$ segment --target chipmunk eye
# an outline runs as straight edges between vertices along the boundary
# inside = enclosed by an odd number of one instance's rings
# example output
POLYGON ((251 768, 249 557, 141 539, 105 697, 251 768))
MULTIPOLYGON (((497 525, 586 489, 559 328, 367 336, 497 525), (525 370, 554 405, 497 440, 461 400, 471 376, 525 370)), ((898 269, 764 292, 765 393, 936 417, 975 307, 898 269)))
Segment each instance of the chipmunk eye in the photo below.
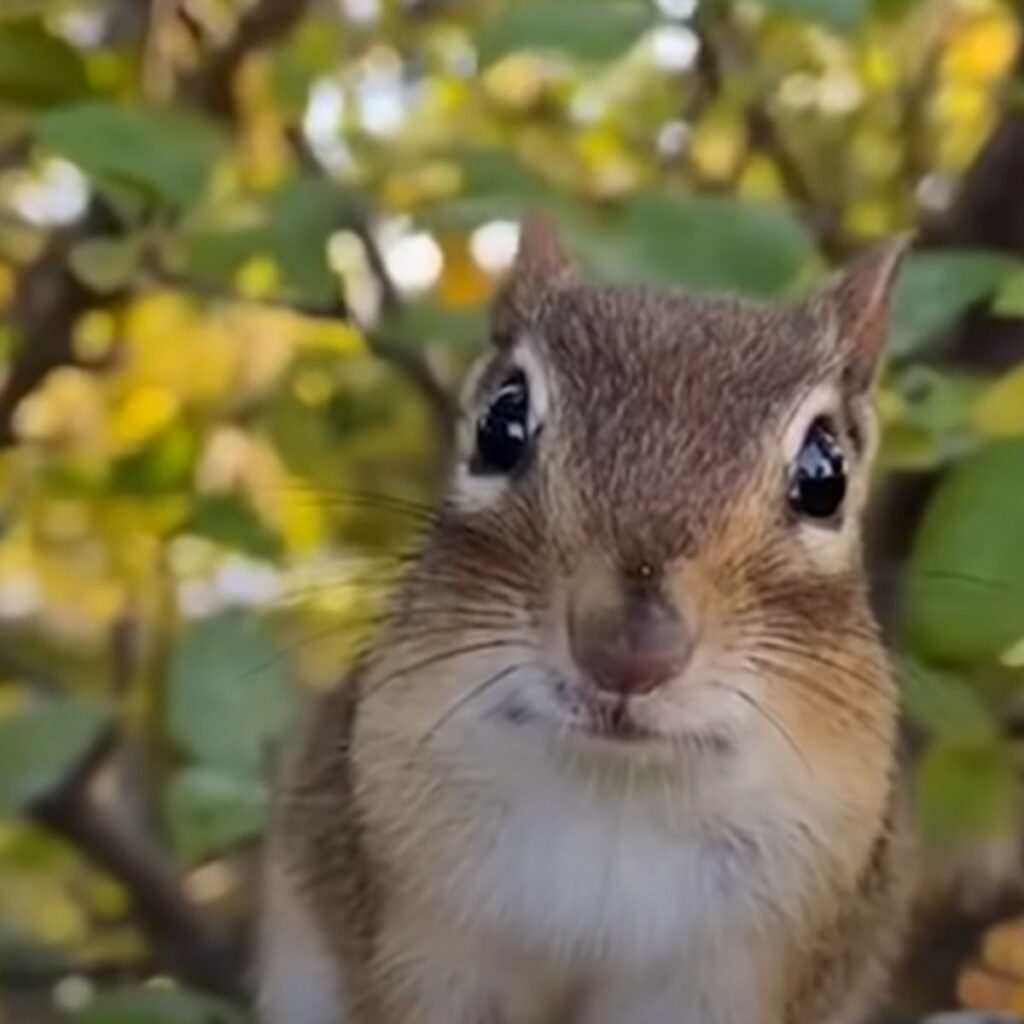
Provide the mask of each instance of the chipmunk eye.
POLYGON ((476 474, 506 474, 512 472, 522 461, 528 451, 530 398, 526 375, 516 368, 507 377, 494 395, 486 411, 478 418, 476 426, 476 448, 469 469, 476 474))
POLYGON ((829 519, 837 513, 845 496, 847 484, 845 458, 834 432, 826 419, 817 419, 810 427, 794 465, 788 497, 791 509, 801 516, 817 519, 829 519))

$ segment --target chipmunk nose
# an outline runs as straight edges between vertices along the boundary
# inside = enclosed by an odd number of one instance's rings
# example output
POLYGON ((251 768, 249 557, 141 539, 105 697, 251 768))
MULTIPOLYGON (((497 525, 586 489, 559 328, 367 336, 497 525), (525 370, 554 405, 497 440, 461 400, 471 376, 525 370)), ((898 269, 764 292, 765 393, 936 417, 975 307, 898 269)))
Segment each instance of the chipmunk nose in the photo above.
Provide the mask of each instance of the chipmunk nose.
POLYGON ((643 590, 627 593, 620 606, 614 608, 590 609, 576 615, 570 614, 569 631, 570 648, 576 663, 592 684, 602 692, 619 696, 638 696, 650 693, 680 673, 686 665, 692 652, 692 641, 688 630, 681 617, 667 601, 653 591, 643 590))

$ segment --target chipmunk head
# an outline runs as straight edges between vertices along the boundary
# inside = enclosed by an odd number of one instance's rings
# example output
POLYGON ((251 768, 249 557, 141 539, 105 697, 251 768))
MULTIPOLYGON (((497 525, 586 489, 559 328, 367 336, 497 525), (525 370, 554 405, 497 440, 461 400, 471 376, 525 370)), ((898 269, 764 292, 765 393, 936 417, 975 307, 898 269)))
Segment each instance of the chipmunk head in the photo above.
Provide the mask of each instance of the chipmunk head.
POLYGON ((493 346, 467 382, 458 453, 449 501, 424 561, 424 588, 435 611, 470 634, 502 637, 461 689, 482 695, 460 714, 506 718, 510 728, 540 725, 563 741, 631 750, 675 746, 689 737, 726 748, 750 732, 798 743, 817 728, 823 743, 835 723, 866 720, 888 735, 894 702, 862 585, 860 523, 876 435, 870 394, 886 332, 886 307, 902 246, 877 250, 804 301, 782 307, 589 281, 569 262, 549 221, 536 215, 525 226, 517 263, 492 311, 493 346))

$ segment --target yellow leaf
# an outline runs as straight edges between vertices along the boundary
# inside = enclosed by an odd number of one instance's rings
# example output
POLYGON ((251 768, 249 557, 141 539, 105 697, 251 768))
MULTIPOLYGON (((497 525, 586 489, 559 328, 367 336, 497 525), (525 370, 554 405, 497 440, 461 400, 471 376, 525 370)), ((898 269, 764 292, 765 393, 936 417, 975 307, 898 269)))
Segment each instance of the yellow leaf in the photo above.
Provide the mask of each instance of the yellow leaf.
POLYGON ((169 425, 178 413, 180 404, 176 395, 164 387, 151 385, 138 388, 126 394, 115 407, 110 420, 110 435, 113 446, 121 453, 136 450, 169 425))
POLYGON ((897 138, 880 126, 869 122, 852 139, 850 153, 858 168, 875 180, 887 179, 897 173, 905 156, 903 141, 897 138))
POLYGON ((585 166, 590 192, 602 198, 612 198, 628 193, 637 187, 642 179, 644 169, 618 132, 606 126, 598 126, 585 131, 576 141, 576 149, 585 166))
POLYGON ((462 177, 457 166, 447 162, 433 161, 411 170, 394 171, 383 178, 380 196, 383 205, 394 210, 409 210, 424 204, 450 198, 458 192, 462 177))
POLYGON ((274 384, 291 361, 303 330, 303 320, 292 312, 254 307, 235 306, 224 309, 217 320, 231 333, 235 360, 233 389, 235 398, 246 400, 262 393, 274 384))
POLYGON ((246 466, 251 454, 250 437, 241 429, 231 426, 225 426, 215 430, 210 434, 198 463, 196 474, 197 485, 202 492, 221 493, 235 489, 244 475, 246 466))
POLYGON ((860 71, 865 81, 872 90, 886 91, 892 88, 898 80, 900 63, 892 47, 886 45, 880 40, 875 40, 865 47, 860 56, 860 71))
POLYGON ((1004 665, 1010 668, 1024 668, 1024 637, 1023 637, 1003 653, 1000 658, 1000 662, 1004 665))
POLYGON ((0 263, 0 312, 7 311, 14 297, 16 280, 15 275, 8 263, 0 263))
POLYGON ((105 425, 105 407, 96 377, 85 371, 71 367, 62 367, 49 375, 39 389, 28 396, 17 408, 14 419, 15 432, 23 439, 31 441, 91 441, 100 439, 105 425))
POLYGON ((130 307, 125 319, 122 369, 118 379, 118 386, 125 391, 145 385, 163 387, 174 393, 183 406, 221 401, 234 393, 240 366, 246 355, 245 339, 236 337, 223 317, 205 315, 195 304, 172 292, 158 292, 142 298, 130 307))
POLYGON ((462 308, 477 306, 485 302, 491 293, 493 286, 492 279, 483 271, 473 258, 466 239, 460 235, 449 235, 439 239, 444 258, 444 270, 437 288, 437 298, 443 304, 451 307, 462 308))
POLYGON ((898 422, 906 416, 906 402, 903 396, 896 390, 890 387, 879 387, 875 402, 876 411, 883 426, 898 422))
POLYGON ((940 461, 942 453, 932 436, 922 429, 911 424, 903 423, 893 423, 886 428, 879 455, 879 467, 888 470, 921 470, 933 467, 940 461))
POLYGON ((897 211, 891 206, 879 199, 866 199, 852 203, 848 208, 844 217, 844 225, 851 234, 866 238, 880 237, 889 233, 897 226, 897 211))
POLYGON ((123 608, 125 596, 122 584, 110 574, 110 566, 103 560, 98 565, 93 552, 60 550, 52 552, 38 552, 36 559, 44 599, 40 606, 40 616, 43 628, 65 641, 79 645, 93 646, 102 643, 113 621, 123 608))
POLYGON ((1024 434, 1024 366, 1020 366, 1007 373, 994 383, 981 395, 972 408, 969 421, 972 428, 984 437, 995 438, 1024 434))
POLYGON ((21 687, 5 685, 0 687, 0 720, 23 711, 29 703, 27 692, 21 687))
POLYGON ((306 405, 313 406, 321 406, 327 403, 334 392, 334 381, 331 375, 325 371, 309 369, 297 374, 293 383, 293 391, 299 401, 306 405))
POLYGON ((304 347, 315 349, 319 348, 344 354, 356 354, 366 352, 365 339, 361 332, 350 323, 342 321, 308 320, 299 336, 299 344, 304 347))
POLYGON ((1017 32, 1015 20, 1008 11, 993 11, 957 28, 949 34, 949 42, 944 58, 944 71, 951 78, 980 83, 987 83, 999 78, 1007 71, 1017 49, 1017 32))
POLYGON ((326 531, 322 504, 309 486, 296 479, 285 477, 277 487, 276 501, 266 504, 264 511, 270 525, 275 528, 290 551, 309 551, 323 543, 326 531))
POLYGON ((237 164, 244 179, 256 189, 269 189, 284 180, 292 160, 292 148, 287 139, 285 121, 277 103, 274 91, 272 62, 264 52, 257 52, 248 56, 243 62, 235 83, 235 95, 238 102, 241 123, 238 141, 239 151, 237 164))
POLYGON ((746 150, 747 138, 744 123, 736 111, 723 107, 708 113, 695 127, 690 144, 690 159, 702 177, 714 181, 722 181, 730 179, 738 168, 746 150))
POLYGON ((84 362, 97 362, 104 359, 110 355, 117 337, 117 323, 113 314, 106 310, 93 310, 84 314, 76 323, 73 330, 73 345, 76 356, 84 362))
POLYGON ((774 162, 764 155, 755 153, 746 161, 737 184, 738 191, 741 195, 757 200, 771 201, 784 199, 786 192, 774 162))
POLYGON ((527 54, 519 54, 506 57, 489 69, 483 76, 482 83, 486 94, 499 106, 517 113, 527 112, 539 103, 545 95, 548 78, 543 60, 527 54))
POLYGON ((235 274, 235 285, 241 295, 252 298, 265 298, 272 294, 280 285, 280 271, 276 262, 269 255, 257 255, 244 262, 235 274))
POLYGON ((958 80, 948 79, 939 89, 933 102, 933 110, 937 133, 937 161, 940 167, 956 170, 966 165, 973 157, 989 133, 994 115, 992 88, 958 80))

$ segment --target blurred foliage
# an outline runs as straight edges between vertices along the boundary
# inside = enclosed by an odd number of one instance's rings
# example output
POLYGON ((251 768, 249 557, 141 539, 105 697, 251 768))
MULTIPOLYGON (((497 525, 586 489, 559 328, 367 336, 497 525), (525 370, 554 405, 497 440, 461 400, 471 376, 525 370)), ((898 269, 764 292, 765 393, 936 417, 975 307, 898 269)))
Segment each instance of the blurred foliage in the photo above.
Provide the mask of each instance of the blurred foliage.
MULTIPOLYGON (((486 338, 484 307, 515 246, 515 222, 528 205, 548 206, 590 268, 609 276, 776 297, 796 295, 856 249, 939 213, 994 127, 1020 32, 1013 5, 995 0, 559 0, 325 0, 319 3, 227 0, 6 0, 0 8, 0 897, 0 985, 48 993, 28 1011, 0 996, 0 1020, 28 1020, 47 1003, 80 1024, 235 1021, 234 1010, 161 983, 116 991, 115 981, 153 978, 152 937, 132 913, 130 885, 39 825, 39 799, 66 782, 104 733, 116 728, 120 747, 86 796, 157 836, 186 893, 212 920, 243 928, 251 908, 251 850, 267 816, 267 764, 304 691, 332 681, 350 657, 438 488, 448 412, 444 397, 486 338)), ((1024 368, 966 373, 929 358, 936 341, 965 311, 988 307, 1004 318, 1024 317, 1024 257, 947 248, 912 254, 899 284, 880 404, 885 429, 880 473, 945 470, 911 547, 906 631, 897 643, 910 714, 927 740, 915 777, 926 840, 959 849, 1020 828, 1019 758, 1003 726, 1024 694, 1024 368)))

